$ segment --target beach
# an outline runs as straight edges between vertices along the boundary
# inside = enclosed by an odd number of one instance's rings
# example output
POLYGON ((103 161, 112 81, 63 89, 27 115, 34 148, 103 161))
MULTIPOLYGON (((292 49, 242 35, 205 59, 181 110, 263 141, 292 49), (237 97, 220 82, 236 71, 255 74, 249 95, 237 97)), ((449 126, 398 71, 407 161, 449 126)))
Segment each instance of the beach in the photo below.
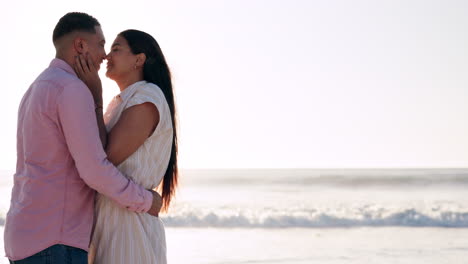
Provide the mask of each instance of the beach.
MULTIPOLYGON (((312 170, 199 170, 184 173, 176 200, 170 212, 161 216, 165 224, 169 263, 215 264, 274 263, 292 264, 313 263, 409 263, 413 264, 432 263, 462 263, 468 256, 468 178, 465 170, 312 170)), ((2 191, 2 204, 7 199, 2 191)), ((1 259, 0 264, 7 263, 7 259, 1 259)), ((2 188, 8 189, 5 182, 2 188)), ((0 229, 3 234, 3 224, 0 229)))
POLYGON ((226 263, 259 263, 263 264, 272 263, 294 264, 327 263, 357 263, 406 263, 410 264, 421 263, 463 263, 468 255, 468 229, 459 230, 453 229, 429 228, 345 228, 317 229, 278 229, 274 230, 258 229, 251 230, 239 229, 188 229, 168 230, 168 257, 169 263, 217 264, 226 263), (183 246, 177 247, 180 242, 183 246))
MULTIPOLYGON (((168 263, 180 264, 184 263, 199 264, 236 264, 253 263, 264 264, 271 263, 294 264, 329 263, 329 264, 348 263, 416 264, 421 263, 446 264, 464 263, 468 254, 468 229, 422 228, 403 228, 399 227, 375 228, 365 228, 295 229, 228 229, 206 228, 167 228, 168 263)), ((0 264, 8 264, 7 258, 1 258, 0 264)), ((3 256, 3 240, 1 243, 3 256)), ((0 229, 3 235, 3 227, 0 229)))

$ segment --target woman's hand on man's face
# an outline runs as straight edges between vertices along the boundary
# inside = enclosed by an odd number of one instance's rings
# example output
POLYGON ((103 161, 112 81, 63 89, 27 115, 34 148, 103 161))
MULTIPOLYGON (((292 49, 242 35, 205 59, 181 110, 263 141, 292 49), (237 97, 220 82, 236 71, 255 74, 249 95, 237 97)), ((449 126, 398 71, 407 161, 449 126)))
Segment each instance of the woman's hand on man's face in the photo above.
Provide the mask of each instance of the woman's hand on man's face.
POLYGON ((96 107, 102 107, 102 84, 99 76, 98 71, 88 52, 86 55, 81 54, 75 57, 75 63, 74 67, 77 75, 87 86, 91 92, 95 101, 96 107))

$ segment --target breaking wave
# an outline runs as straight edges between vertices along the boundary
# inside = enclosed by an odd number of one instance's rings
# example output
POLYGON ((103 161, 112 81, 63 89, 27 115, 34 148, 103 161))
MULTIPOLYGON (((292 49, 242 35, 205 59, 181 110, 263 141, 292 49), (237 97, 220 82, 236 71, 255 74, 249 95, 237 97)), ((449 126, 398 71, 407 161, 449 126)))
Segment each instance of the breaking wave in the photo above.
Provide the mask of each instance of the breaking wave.
POLYGON ((391 226, 414 227, 435 227, 468 228, 468 210, 463 212, 455 211, 442 211, 422 212, 413 208, 399 211, 387 212, 370 211, 362 210, 358 213, 355 212, 346 214, 329 212, 320 212, 316 210, 312 210, 308 212, 296 212, 282 213, 274 212, 258 214, 248 212, 231 214, 223 212, 207 212, 203 213, 189 212, 167 216, 163 216, 162 219, 167 227, 204 227, 227 228, 322 228, 345 227, 387 227, 391 226))

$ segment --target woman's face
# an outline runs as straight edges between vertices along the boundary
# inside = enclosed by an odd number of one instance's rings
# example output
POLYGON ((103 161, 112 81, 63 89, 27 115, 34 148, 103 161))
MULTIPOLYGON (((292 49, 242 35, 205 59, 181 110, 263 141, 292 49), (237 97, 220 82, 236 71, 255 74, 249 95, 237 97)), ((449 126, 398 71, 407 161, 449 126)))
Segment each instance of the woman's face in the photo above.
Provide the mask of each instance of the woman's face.
POLYGON ((136 60, 137 62, 137 56, 131 52, 131 50, 126 39, 121 36, 117 36, 112 45, 111 50, 106 57, 107 61, 107 67, 106 76, 113 80, 121 79, 126 77, 129 73, 135 70, 136 60))

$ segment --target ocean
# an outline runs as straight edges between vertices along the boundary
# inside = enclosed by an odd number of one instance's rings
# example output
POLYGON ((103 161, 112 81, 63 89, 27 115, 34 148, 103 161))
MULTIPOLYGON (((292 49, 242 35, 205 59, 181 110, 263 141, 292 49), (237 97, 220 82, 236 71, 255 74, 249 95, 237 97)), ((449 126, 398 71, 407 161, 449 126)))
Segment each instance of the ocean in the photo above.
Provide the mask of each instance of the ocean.
MULTIPOLYGON (((309 263, 468 263, 468 169, 232 169, 212 170, 182 170, 179 190, 169 213, 161 215, 166 231, 169 263, 219 264, 266 263, 298 264, 309 263)), ((12 173, 0 170, 0 231, 2 235, 5 216, 8 206, 12 181, 12 173)), ((5 258, 0 258, 0 264, 8 263, 5 258)), ((3 240, 0 244, 0 252, 3 256, 3 240)))

